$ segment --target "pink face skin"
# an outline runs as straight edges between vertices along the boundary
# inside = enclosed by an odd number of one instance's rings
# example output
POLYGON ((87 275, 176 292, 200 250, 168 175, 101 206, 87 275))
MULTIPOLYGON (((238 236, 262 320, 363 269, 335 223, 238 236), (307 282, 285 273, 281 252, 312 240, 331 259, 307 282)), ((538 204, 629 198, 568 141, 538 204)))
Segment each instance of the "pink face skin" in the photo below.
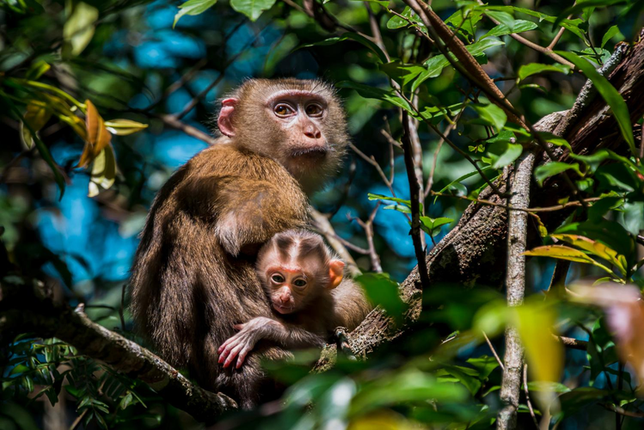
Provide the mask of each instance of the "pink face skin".
POLYGON ((299 268, 290 268, 283 266, 274 266, 268 268, 266 272, 269 285, 271 302, 274 309, 281 314, 290 314, 300 309, 303 300, 309 292, 312 287, 312 277, 299 268))

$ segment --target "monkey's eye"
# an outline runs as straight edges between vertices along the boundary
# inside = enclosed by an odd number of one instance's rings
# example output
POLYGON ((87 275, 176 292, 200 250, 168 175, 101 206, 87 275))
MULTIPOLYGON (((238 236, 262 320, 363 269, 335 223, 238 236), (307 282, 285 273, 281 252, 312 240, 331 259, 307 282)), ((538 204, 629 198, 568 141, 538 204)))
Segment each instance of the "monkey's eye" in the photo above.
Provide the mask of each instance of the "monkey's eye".
POLYGON ((307 285, 307 282, 303 279, 297 279, 292 283, 297 287, 303 287, 307 285))
POLYGON ((295 112, 289 105, 282 103, 280 103, 274 107, 274 113, 279 117, 286 117, 294 114, 295 112))
POLYGON ((273 274, 271 278, 273 282, 278 283, 282 283, 286 280, 285 279, 282 275, 278 274, 273 274))
POLYGON ((321 106, 317 104, 311 104, 305 107, 307 108, 305 109, 306 113, 309 117, 318 117, 322 116, 323 110, 321 106))

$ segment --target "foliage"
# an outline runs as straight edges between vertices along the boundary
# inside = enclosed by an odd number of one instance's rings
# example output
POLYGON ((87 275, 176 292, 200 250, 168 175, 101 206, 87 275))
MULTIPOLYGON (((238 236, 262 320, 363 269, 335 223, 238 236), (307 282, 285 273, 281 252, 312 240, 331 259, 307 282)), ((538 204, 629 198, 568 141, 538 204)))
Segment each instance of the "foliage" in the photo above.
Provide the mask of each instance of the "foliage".
MULTIPOLYGON (((453 53, 439 50, 432 32, 404 1, 233 1, 192 0, 177 4, 167 1, 9 0, 0 2, 0 126, 5 137, 0 157, 0 222, 3 242, 12 265, 2 276, 21 274, 43 278, 71 305, 84 303, 90 318, 135 340, 123 290, 146 212, 156 192, 174 170, 206 145, 215 101, 248 76, 309 78, 320 76, 336 83, 345 102, 355 149, 338 179, 312 199, 315 206, 330 217, 337 234, 351 244, 367 294, 402 326, 409 310, 395 289, 417 263, 409 231, 412 219, 411 196, 400 145, 402 110, 415 120, 420 144, 415 153, 421 184, 420 226, 430 249, 451 230, 469 203, 478 201, 481 191, 524 153, 525 146, 536 138, 569 151, 570 161, 541 164, 534 170, 535 187, 543 187, 566 173, 585 200, 582 206, 573 191, 546 212, 532 211, 528 221, 544 242, 531 249, 527 275, 528 297, 523 307, 507 309, 503 296, 487 286, 435 285, 423 293, 423 314, 405 333, 359 362, 341 355, 333 370, 318 374, 308 373, 318 354, 300 353, 293 362, 266 364, 275 378, 289 385, 284 406, 273 413, 230 414, 221 425, 255 428, 369 428, 374 427, 475 429, 493 426, 500 408, 499 389, 503 372, 493 353, 501 353, 505 326, 516 326, 524 343, 529 376, 522 390, 519 424, 527 427, 544 417, 549 428, 613 428, 615 421, 625 428, 640 428, 644 411, 636 372, 618 362, 634 356, 641 344, 623 340, 629 331, 616 331, 602 311, 587 304, 604 305, 592 292, 573 302, 565 288, 549 285, 555 261, 572 261, 567 283, 586 278, 613 285, 616 297, 631 297, 624 283, 644 287, 641 249, 644 231, 644 170, 640 138, 624 100, 607 79, 596 71, 613 54, 615 42, 637 42, 643 21, 643 3, 636 0, 520 3, 433 0, 432 7, 528 122, 571 107, 586 77, 591 80, 619 124, 614 134, 627 143, 592 153, 573 151, 566 139, 542 132, 537 137, 512 121, 512 116, 459 72, 459 61, 453 53), (564 349, 553 334, 587 340, 587 351, 564 349), (552 212, 567 214, 556 231, 548 231, 540 218, 552 212), (534 50, 515 36, 535 42, 542 49, 534 50)), ((98 428, 186 428, 197 425, 185 414, 169 406, 150 387, 76 353, 74 348, 55 339, 38 339, 27 333, 0 344, 3 383, 0 428, 38 428, 58 410, 65 426, 98 428)), ((637 312, 637 308, 611 304, 609 312, 637 312)))

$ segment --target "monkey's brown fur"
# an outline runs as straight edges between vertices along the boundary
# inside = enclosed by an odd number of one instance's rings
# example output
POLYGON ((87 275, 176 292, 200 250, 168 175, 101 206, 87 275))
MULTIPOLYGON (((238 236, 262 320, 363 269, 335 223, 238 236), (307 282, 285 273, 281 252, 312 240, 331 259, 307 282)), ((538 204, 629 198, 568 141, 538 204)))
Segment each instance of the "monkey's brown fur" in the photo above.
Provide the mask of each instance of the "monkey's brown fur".
MULTIPOLYGON (((161 356, 175 366, 188 366, 204 387, 225 392, 240 402, 243 407, 251 407, 257 400, 263 376, 259 361, 261 354, 270 358, 281 358, 289 354, 279 348, 267 346, 256 348, 241 369, 223 369, 217 362, 219 345, 235 333, 233 326, 259 316, 271 316, 271 308, 255 275, 253 252, 278 232, 304 226, 307 222, 308 200, 294 176, 310 190, 321 184, 324 177, 336 169, 348 139, 343 112, 331 88, 319 81, 277 80, 253 80, 246 82, 233 96, 236 102, 232 118, 235 136, 221 136, 215 145, 199 153, 175 173, 159 192, 149 213, 132 269, 132 312, 138 328, 150 338, 161 356), (279 127, 266 106, 267 98, 281 90, 309 92, 327 102, 326 117, 313 122, 319 126, 329 150, 324 157, 302 160, 289 156, 297 149, 298 137, 294 131, 279 127), (291 175, 281 164, 290 169, 291 175)), ((230 112, 219 117, 230 120, 230 112)))

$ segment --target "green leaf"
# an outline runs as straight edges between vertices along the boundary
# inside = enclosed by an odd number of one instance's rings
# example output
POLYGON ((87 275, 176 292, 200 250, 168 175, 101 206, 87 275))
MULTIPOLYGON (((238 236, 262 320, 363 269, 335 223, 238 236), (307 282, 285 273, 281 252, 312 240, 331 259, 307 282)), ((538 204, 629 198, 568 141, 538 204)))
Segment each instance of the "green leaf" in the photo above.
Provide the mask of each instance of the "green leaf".
MULTIPOLYGON (((378 4, 384 8, 387 8, 389 5, 390 1, 388 0, 350 0, 353 1, 365 1, 370 3, 374 3, 378 4)), ((323 2, 325 4, 332 0, 327 0, 323 2)))
POLYGON ((31 65, 29 69, 25 75, 25 78, 29 80, 36 80, 49 70, 52 67, 48 63, 43 60, 40 60, 31 65))
POLYGON ((523 20, 515 20, 513 29, 504 24, 500 24, 496 26, 486 33, 479 39, 484 39, 490 37, 499 37, 507 35, 514 33, 515 34, 536 29, 538 26, 537 24, 531 21, 523 20))
POLYGON ((301 46, 301 48, 316 46, 329 46, 343 41, 350 40, 360 43, 369 49, 376 54, 378 58, 381 63, 387 63, 388 61, 386 54, 373 42, 361 35, 356 33, 346 32, 340 36, 334 37, 329 38, 319 42, 314 43, 301 46))
MULTIPOLYGON (((387 24, 387 28, 393 30, 402 28, 406 27, 411 24, 406 20, 396 15, 394 15, 388 20, 387 24)), ((408 5, 401 14, 402 16, 411 19, 409 20, 423 28, 425 28, 424 24, 418 19, 417 15, 413 12, 408 5)))
POLYGON ((589 167, 590 172, 595 172, 602 163, 607 160, 612 160, 617 161, 624 165, 628 165, 632 169, 641 173, 644 174, 644 168, 637 165, 627 158, 619 155, 610 150, 602 149, 591 155, 587 156, 572 154, 574 153, 569 154, 570 157, 576 160, 581 161, 589 167))
POLYGON ((387 274, 379 273, 366 273, 355 278, 355 281, 362 285, 369 300, 375 305, 381 306, 387 313, 390 316, 399 323, 402 322, 402 318, 407 306, 400 297, 399 292, 399 285, 395 281, 391 280, 387 274))
POLYGON ((204 12, 216 4, 218 0, 190 0, 178 6, 179 12, 175 15, 173 25, 173 29, 181 17, 185 15, 198 15, 204 12))
POLYGON ((591 80, 595 87, 602 96, 609 106, 617 121, 620 130, 624 139, 628 144, 633 155, 637 157, 637 150, 635 146, 634 138, 628 108, 625 102, 619 93, 610 83, 605 77, 599 74, 592 64, 571 52, 557 51, 557 53, 573 63, 591 80))
POLYGON ((347 81, 342 81, 336 84, 336 87, 341 88, 347 88, 356 90, 362 97, 380 100, 387 102, 393 105, 404 109, 414 116, 416 115, 415 112, 407 102, 407 101, 395 95, 395 93, 391 90, 387 90, 358 83, 347 81))
POLYGON ((560 393, 566 393, 572 390, 566 386, 562 384, 557 382, 537 381, 533 381, 528 383, 528 387, 529 391, 538 391, 536 392, 542 391, 560 393))
MULTIPOLYGON (((440 54, 431 58, 424 63, 424 65, 427 69, 427 75, 424 79, 438 77, 444 68, 450 64, 450 63, 444 55, 440 54)), ((470 54, 476 57, 477 56, 483 55, 484 51, 495 46, 503 45, 505 43, 497 38, 487 38, 467 46, 466 47, 470 54)), ((456 61, 457 61, 455 57, 451 57, 456 61)))
MULTIPOLYGON (((557 18, 535 10, 525 8, 510 6, 495 6, 483 5, 476 8, 485 12, 492 11, 499 11, 511 13, 516 13, 516 12, 539 18, 539 20, 554 23, 557 19, 557 18)), ((583 39, 586 33, 584 30, 579 27, 584 22, 580 19, 563 19, 558 24, 579 37, 583 39)))
POLYGON ((559 64, 547 64, 531 63, 526 65, 521 66, 518 72, 518 76, 519 80, 523 80, 532 75, 550 71, 554 72, 558 72, 566 74, 569 74, 570 70, 570 67, 565 65, 559 64))
POLYGON ((589 257, 588 255, 583 252, 576 249, 560 245, 551 245, 545 246, 538 247, 524 253, 523 255, 530 256, 547 257, 594 265, 594 266, 599 267, 612 274, 612 271, 607 267, 589 257))
POLYGON ((503 109, 494 104, 488 104, 486 105, 477 103, 469 105, 478 113, 481 120, 488 124, 493 126, 499 133, 503 128, 507 120, 507 116, 503 109))
POLYGON ((486 154, 490 159, 492 169, 498 169, 504 167, 515 161, 520 156, 523 151, 523 147, 519 144, 512 143, 508 140, 502 139, 504 140, 499 139, 488 145, 486 154))
POLYGON ((79 55, 86 47, 90 42, 94 34, 95 28, 95 23, 99 15, 98 9, 83 2, 79 2, 73 9, 72 13, 67 20, 63 28, 63 37, 65 41, 71 45, 71 54, 75 56, 79 55))
POLYGON ((433 237, 440 232, 440 227, 447 224, 453 222, 453 219, 444 217, 441 217, 434 219, 427 216, 420 216, 421 225, 421 229, 433 237))
POLYGON ((495 369, 499 367, 499 363, 497 361, 495 357, 487 356, 482 356, 474 358, 469 358, 466 362, 478 371, 478 375, 481 380, 486 380, 489 376, 495 369))
POLYGON ((607 30, 602 39, 601 43, 600 48, 604 48, 604 47, 613 37, 617 36, 621 39, 623 40, 624 39, 624 35, 620 32, 619 28, 617 25, 613 25, 607 30))
POLYGON ((380 69, 384 72, 391 78, 403 86, 405 86, 414 79, 426 69, 418 65, 406 65, 396 61, 395 61, 380 65, 380 69))
POLYGON ((563 394, 559 398, 561 405, 561 409, 565 416, 571 416, 584 407, 589 405, 596 404, 611 396, 611 392, 606 390, 601 390, 591 387, 580 387, 563 394))
POLYGON ((482 18, 482 12, 478 11, 468 11, 464 9, 458 9, 455 13, 450 16, 444 23, 451 25, 454 29, 454 30, 458 30, 463 33, 470 36, 474 36, 476 29, 476 25, 482 18))
POLYGON ((577 163, 570 164, 562 162, 552 162, 539 166, 535 169, 534 176, 540 186, 542 186, 544 180, 550 177, 561 173, 568 170, 574 170, 579 176, 583 176, 582 172, 581 172, 577 163))
MULTIPOLYGON (((466 179, 476 175, 480 175, 478 171, 474 170, 474 171, 468 173, 458 178, 451 182, 439 191, 439 193, 443 193, 457 184, 461 185, 460 183, 466 179)), ((481 170, 484 174, 490 171, 494 170, 496 170, 491 167, 487 166, 489 167, 482 168, 481 170)), ((467 189, 465 189, 465 194, 467 193, 467 189)))
MULTIPOLYGON (((482 385, 482 383, 478 376, 478 373, 473 369, 461 366, 445 365, 440 369, 440 373, 451 375, 467 388, 468 391, 474 396, 478 392, 482 385)), ((441 378, 437 379, 441 382, 441 378)))
POLYGON ((261 15, 264 11, 269 9, 275 4, 276 0, 231 0, 230 4, 234 10, 243 14, 247 16, 253 22, 257 20, 261 15))
POLYGON ((627 0, 580 0, 571 6, 563 10, 557 17, 557 18, 553 24, 553 27, 560 23, 562 21, 568 16, 577 14, 580 11, 588 8, 600 6, 608 6, 627 2, 627 0))

